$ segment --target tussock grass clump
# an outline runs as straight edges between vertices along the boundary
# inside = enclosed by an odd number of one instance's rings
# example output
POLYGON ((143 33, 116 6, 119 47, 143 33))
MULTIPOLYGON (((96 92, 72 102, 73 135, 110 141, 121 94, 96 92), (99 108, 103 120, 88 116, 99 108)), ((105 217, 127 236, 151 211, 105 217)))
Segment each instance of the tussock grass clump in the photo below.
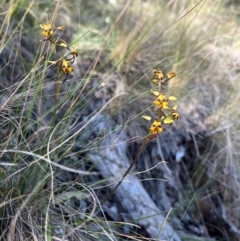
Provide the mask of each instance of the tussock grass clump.
POLYGON ((153 238, 166 240, 238 240, 240 231, 239 216, 239 109, 239 7, 237 2, 211 1, 97 1, 59 1, 52 3, 35 0, 31 1, 5 1, 2 5, 2 15, 0 22, 0 166, 0 240, 140 240, 153 238), (133 186, 138 183, 145 193, 136 197, 133 186), (151 211, 146 215, 145 208, 151 205, 151 211), (155 217, 162 217, 159 213, 165 213, 161 222, 155 217), (142 116, 148 120, 153 119, 149 126, 142 116), (136 163, 133 169, 128 169, 131 163, 136 163), (142 201, 143 197, 148 201, 147 206, 142 201), (154 101, 151 97, 152 93, 157 97, 154 101), (175 95, 178 99, 175 105, 175 95))

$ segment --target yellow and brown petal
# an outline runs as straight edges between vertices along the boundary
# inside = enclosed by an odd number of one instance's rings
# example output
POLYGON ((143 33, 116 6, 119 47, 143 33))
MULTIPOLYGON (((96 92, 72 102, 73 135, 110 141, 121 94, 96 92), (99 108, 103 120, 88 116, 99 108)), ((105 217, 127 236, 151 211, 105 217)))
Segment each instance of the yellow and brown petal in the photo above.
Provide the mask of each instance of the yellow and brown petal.
POLYGON ((58 26, 57 29, 63 31, 65 30, 65 26, 63 24, 62 26, 58 26))
POLYGON ((159 94, 159 91, 156 91, 151 89, 151 91, 155 96, 159 96, 160 92, 159 94))
POLYGON ((168 117, 164 118, 163 122, 166 124, 171 124, 175 121, 174 120, 171 116, 166 116, 168 117))
POLYGON ((68 44, 66 43, 67 42, 62 39, 59 39, 57 43, 58 45, 63 47, 68 48, 68 44))
POLYGON ((78 53, 76 49, 74 47, 71 52, 71 53, 74 57, 78 57, 78 53))
POLYGON ((72 71, 73 73, 73 67, 70 66, 68 61, 64 59, 62 62, 62 68, 63 72, 67 75, 71 73, 72 71))
POLYGON ((146 116, 144 115, 141 117, 149 121, 152 119, 150 116, 146 116))
POLYGON ((177 99, 177 97, 173 96, 169 96, 169 98, 168 99, 172 101, 178 100, 177 99))
POLYGON ((167 101, 167 98, 165 94, 161 93, 160 93, 158 97, 159 100, 162 101, 167 101))
POLYGON ((180 116, 179 113, 178 113, 174 111, 173 113, 172 111, 172 117, 174 120, 179 119, 180 116))
POLYGON ((170 72, 167 74, 167 78, 170 79, 176 76, 176 73, 174 72, 170 72))
POLYGON ((176 104, 172 109, 172 117, 174 120, 179 119, 180 116, 178 112, 177 111, 178 106, 176 104))
POLYGON ((159 80, 162 80, 164 77, 163 73, 161 73, 163 72, 159 70, 155 70, 153 71, 154 75, 154 79, 155 78, 159 80))
POLYGON ((153 78, 152 80, 153 84, 156 84, 154 85, 158 84, 159 80, 157 78, 153 78))

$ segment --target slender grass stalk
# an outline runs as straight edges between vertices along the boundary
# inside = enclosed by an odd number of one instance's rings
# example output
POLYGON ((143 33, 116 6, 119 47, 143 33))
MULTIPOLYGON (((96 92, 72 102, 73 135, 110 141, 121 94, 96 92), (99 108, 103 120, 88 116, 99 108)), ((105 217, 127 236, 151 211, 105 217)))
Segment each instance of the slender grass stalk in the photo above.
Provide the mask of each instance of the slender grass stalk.
POLYGON ((21 206, 20 206, 10 224, 9 230, 7 238, 8 241, 10 241, 14 240, 15 230, 17 221, 23 210, 31 200, 34 196, 38 194, 38 190, 42 187, 46 180, 50 175, 49 173, 48 175, 44 175, 46 176, 40 181, 39 181, 33 189, 32 191, 26 198, 23 202, 21 206))

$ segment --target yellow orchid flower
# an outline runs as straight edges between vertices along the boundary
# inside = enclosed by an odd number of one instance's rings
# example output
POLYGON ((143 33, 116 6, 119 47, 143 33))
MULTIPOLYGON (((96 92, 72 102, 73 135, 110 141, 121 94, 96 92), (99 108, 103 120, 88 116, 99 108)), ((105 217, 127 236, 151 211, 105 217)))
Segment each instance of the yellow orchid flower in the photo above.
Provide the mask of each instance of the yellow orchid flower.
POLYGON ((40 24, 40 27, 43 29, 42 34, 45 38, 50 39, 52 36, 54 32, 52 27, 50 23, 45 23, 47 24, 40 24))
POLYGON ((70 66, 67 60, 63 59, 62 64, 62 68, 63 72, 67 75, 71 73, 71 71, 72 73, 74 69, 72 69, 74 68, 70 66))
POLYGON ((163 130, 162 126, 161 121, 159 121, 155 120, 149 129, 150 134, 158 135, 156 134, 163 132, 163 130))
POLYGON ((155 78, 159 80, 162 80, 164 77, 163 73, 161 72, 163 71, 157 70, 153 70, 154 75, 154 79, 155 78))

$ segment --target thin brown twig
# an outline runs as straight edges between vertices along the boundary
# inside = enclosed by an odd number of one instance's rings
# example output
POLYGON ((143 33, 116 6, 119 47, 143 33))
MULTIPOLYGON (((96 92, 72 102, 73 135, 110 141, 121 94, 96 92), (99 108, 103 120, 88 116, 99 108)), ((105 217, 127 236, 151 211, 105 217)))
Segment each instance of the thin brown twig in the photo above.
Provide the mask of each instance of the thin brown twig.
POLYGON ((150 140, 148 137, 146 137, 143 142, 141 146, 138 151, 137 155, 136 156, 131 163, 129 167, 124 174, 121 179, 111 192, 107 195, 101 203, 101 206, 113 195, 116 190, 121 184, 132 168, 136 163, 140 156, 143 150, 146 146, 150 140))

